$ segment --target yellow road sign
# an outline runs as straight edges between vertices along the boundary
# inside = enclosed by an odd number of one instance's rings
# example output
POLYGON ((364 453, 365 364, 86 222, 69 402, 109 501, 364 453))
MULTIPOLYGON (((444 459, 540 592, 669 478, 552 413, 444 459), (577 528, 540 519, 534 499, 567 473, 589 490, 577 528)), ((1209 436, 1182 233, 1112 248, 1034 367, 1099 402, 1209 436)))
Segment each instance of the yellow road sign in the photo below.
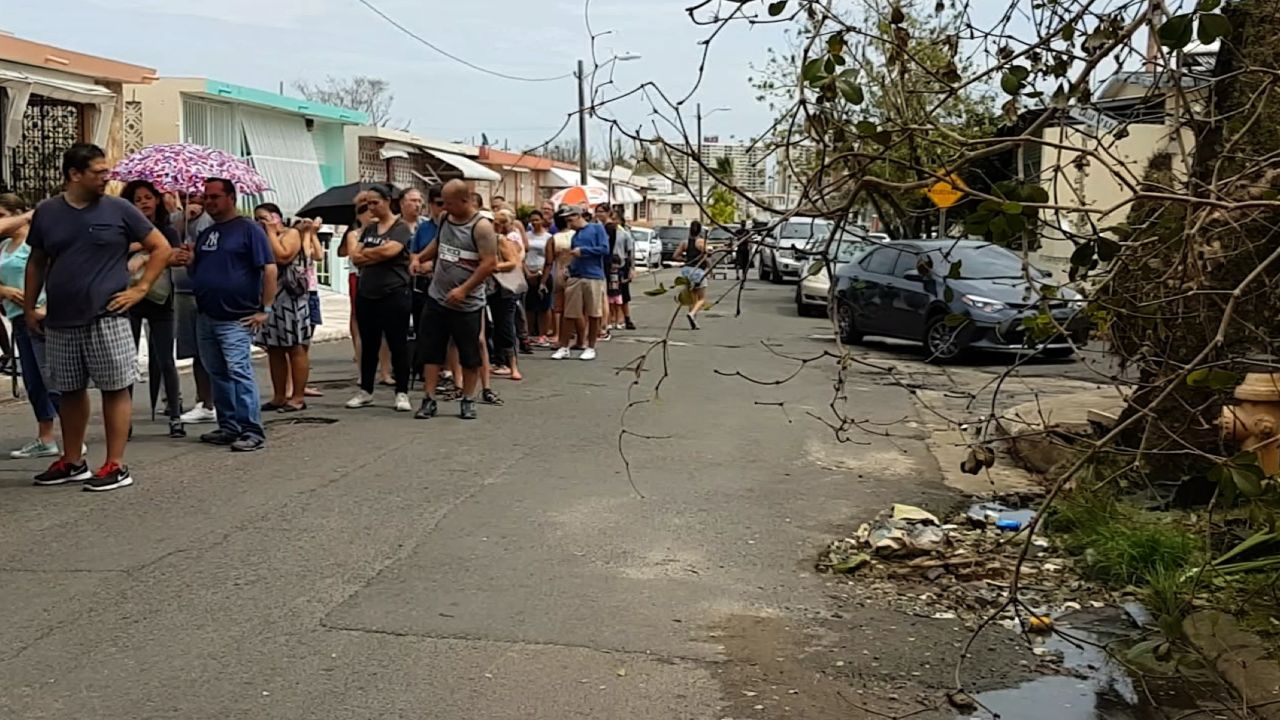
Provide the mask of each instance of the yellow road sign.
POLYGON ((959 177, 952 175, 948 181, 939 181, 926 190, 926 194, 939 209, 947 209, 964 200, 966 187, 959 177))

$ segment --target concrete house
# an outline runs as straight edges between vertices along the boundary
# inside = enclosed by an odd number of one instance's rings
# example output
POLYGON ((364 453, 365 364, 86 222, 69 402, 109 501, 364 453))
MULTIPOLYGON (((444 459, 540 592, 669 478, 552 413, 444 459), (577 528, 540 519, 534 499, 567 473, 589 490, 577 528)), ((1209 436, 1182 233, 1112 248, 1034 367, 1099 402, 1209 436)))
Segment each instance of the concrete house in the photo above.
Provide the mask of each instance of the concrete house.
POLYGON ((272 190, 256 200, 276 202, 286 214, 295 212, 309 200, 331 186, 345 184, 347 175, 344 127, 368 123, 366 113, 203 78, 162 78, 149 85, 126 86, 125 110, 131 126, 139 130, 126 135, 126 150, 134 150, 147 145, 184 142, 217 148, 247 159, 271 184, 272 190))
POLYGON ((75 142, 93 142, 103 147, 112 161, 120 158, 124 151, 124 138, 128 126, 123 98, 123 86, 144 87, 156 78, 154 69, 88 55, 0 33, 0 190, 16 192, 33 204, 62 190, 61 154, 75 142))

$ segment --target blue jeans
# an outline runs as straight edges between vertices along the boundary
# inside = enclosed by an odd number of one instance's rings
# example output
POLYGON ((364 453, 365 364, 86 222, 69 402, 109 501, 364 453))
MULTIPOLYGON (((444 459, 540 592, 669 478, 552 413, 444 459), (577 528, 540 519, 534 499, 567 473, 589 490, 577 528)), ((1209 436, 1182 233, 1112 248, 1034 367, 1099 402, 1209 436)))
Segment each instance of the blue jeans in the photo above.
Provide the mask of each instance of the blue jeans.
POLYGON ((254 332, 237 321, 221 321, 200 313, 197 317, 197 338, 200 361, 211 378, 214 403, 220 429, 237 438, 248 436, 264 439, 265 433, 262 426, 259 391, 251 358, 254 336, 254 332))
POLYGON ((14 340, 20 360, 23 383, 36 418, 40 422, 51 422, 57 417, 59 394, 49 389, 45 381, 45 341, 43 336, 33 335, 28 331, 24 316, 18 315, 12 322, 14 340))

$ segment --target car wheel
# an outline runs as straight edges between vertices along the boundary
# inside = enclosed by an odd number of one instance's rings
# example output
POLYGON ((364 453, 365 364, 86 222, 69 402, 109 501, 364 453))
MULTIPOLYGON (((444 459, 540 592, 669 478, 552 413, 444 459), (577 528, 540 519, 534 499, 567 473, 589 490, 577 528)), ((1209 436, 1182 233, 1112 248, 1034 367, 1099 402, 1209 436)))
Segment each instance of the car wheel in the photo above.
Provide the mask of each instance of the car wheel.
POLYGON ((759 280, 764 281, 768 280, 768 275, 766 271, 765 262, 764 258, 762 255, 759 261, 758 276, 759 280))
POLYGON ((771 268, 769 278, 769 282, 773 284, 781 284, 783 280, 782 272, 775 267, 771 268))
POLYGON ((863 336, 858 330, 852 307, 846 302, 835 300, 835 322, 842 342, 848 344, 856 344, 862 342, 863 336))
POLYGON ((953 360, 962 354, 963 348, 958 340, 959 328, 950 327, 946 321, 948 316, 941 314, 937 314, 929 321, 926 327, 924 342, 927 354, 927 361, 933 363, 944 363, 953 360))

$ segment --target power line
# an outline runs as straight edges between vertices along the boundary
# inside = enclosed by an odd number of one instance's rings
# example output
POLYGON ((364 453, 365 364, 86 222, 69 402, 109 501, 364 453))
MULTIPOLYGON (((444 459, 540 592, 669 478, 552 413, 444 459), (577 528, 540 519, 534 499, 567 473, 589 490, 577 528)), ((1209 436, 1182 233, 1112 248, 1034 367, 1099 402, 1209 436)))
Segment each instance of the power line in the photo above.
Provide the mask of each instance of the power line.
POLYGON ((552 77, 532 78, 512 75, 489 69, 475 64, 449 52, 439 47, 398 22, 367 0, 356 0, 361 4, 400 31, 436 52, 467 67, 486 74, 505 79, 523 82, 551 82, 566 79, 574 76, 574 72, 552 77))

